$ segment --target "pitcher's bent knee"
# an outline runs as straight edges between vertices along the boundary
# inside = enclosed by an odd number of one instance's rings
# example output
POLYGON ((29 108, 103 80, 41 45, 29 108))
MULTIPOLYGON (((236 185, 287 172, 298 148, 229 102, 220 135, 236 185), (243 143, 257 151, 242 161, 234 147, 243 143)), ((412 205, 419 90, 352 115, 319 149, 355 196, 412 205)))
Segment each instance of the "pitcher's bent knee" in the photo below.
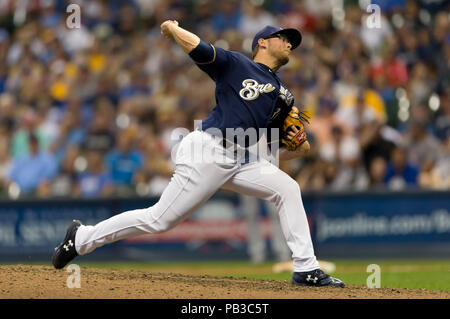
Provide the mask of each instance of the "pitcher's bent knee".
POLYGON ((152 231, 150 232, 155 233, 162 233, 167 231, 171 229, 177 225, 181 220, 179 217, 172 212, 168 211, 163 214, 157 217, 156 218, 154 214, 150 213, 149 214, 148 226, 150 227, 152 231))
POLYGON ((293 179, 287 176, 287 178, 283 178, 274 190, 274 192, 270 198, 268 198, 270 202, 274 203, 276 206, 280 203, 290 199, 295 200, 301 199, 300 187, 297 182, 293 179))
POLYGON ((151 227, 154 231, 155 234, 157 234, 165 232, 171 229, 172 228, 169 223, 165 223, 155 222, 153 223, 152 223, 151 227))
POLYGON ((280 183, 280 187, 279 192, 283 198, 284 197, 287 196, 300 195, 300 188, 298 184, 295 180, 290 177, 283 179, 282 183, 280 183))
POLYGON ((152 216, 148 224, 148 226, 151 230, 151 233, 162 233, 167 231, 174 227, 174 223, 171 222, 163 219, 162 218, 156 219, 155 220, 152 216))

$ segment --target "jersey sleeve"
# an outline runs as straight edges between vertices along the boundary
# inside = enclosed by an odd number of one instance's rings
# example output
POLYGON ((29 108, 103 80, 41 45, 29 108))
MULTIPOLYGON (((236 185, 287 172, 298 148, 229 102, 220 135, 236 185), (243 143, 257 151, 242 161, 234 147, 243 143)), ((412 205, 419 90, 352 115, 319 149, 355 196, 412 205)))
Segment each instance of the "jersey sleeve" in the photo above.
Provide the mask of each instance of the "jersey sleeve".
POLYGON ((218 80, 222 72, 228 69, 231 59, 231 52, 202 41, 198 47, 192 51, 189 55, 201 70, 208 74, 214 81, 218 80))

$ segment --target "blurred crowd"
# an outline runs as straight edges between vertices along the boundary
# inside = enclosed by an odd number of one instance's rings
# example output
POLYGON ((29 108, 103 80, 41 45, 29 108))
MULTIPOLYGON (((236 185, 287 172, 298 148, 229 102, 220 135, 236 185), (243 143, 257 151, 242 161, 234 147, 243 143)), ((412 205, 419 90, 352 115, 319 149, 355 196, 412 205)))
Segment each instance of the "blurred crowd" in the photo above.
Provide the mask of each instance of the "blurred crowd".
POLYGON ((165 19, 176 19, 184 27, 217 46, 249 55, 253 35, 267 24, 298 28, 303 34, 303 44, 294 51, 288 64, 280 70, 280 77, 295 96, 296 104, 311 114, 311 123, 306 130, 313 149, 307 158, 285 162, 281 167, 297 180, 303 190, 450 189, 450 7, 447 1, 416 1, 248 0, 244 1, 182 0, 71 0, 1 0, 0 8, 0 196, 15 198, 25 196, 51 197, 64 196, 79 197, 106 196, 159 195, 169 182, 174 166, 171 157, 172 148, 180 139, 174 128, 194 129, 194 120, 203 120, 215 104, 213 83, 174 43, 161 36, 159 26, 165 19), (68 4, 78 4, 81 9, 81 28, 69 29, 67 20, 76 21, 71 11, 66 11, 68 4))

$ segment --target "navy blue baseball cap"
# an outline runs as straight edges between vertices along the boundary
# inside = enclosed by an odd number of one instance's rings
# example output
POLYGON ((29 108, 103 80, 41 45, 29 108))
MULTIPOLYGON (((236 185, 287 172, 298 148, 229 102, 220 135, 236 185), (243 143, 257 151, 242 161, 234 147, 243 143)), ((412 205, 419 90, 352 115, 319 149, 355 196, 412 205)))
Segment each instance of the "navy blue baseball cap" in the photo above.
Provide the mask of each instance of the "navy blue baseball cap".
POLYGON ((286 36, 291 45, 291 50, 293 50, 300 45, 301 41, 302 41, 302 37, 301 33, 297 30, 292 28, 283 29, 278 27, 268 25, 258 32, 255 36, 252 43, 252 52, 257 45, 258 39, 262 38, 265 39, 274 36, 278 34, 282 34, 286 36))

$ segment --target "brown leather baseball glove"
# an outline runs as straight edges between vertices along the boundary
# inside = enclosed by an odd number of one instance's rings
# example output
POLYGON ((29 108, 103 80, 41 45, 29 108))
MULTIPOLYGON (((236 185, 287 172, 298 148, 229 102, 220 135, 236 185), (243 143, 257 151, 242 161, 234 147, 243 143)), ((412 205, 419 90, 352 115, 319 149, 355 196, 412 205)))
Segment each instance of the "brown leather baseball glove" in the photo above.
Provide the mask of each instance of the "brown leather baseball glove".
POLYGON ((294 151, 307 140, 306 132, 304 130, 304 125, 309 122, 309 117, 304 112, 300 112, 294 105, 291 110, 288 114, 284 121, 283 128, 283 136, 282 141, 286 147, 290 151, 294 151))

